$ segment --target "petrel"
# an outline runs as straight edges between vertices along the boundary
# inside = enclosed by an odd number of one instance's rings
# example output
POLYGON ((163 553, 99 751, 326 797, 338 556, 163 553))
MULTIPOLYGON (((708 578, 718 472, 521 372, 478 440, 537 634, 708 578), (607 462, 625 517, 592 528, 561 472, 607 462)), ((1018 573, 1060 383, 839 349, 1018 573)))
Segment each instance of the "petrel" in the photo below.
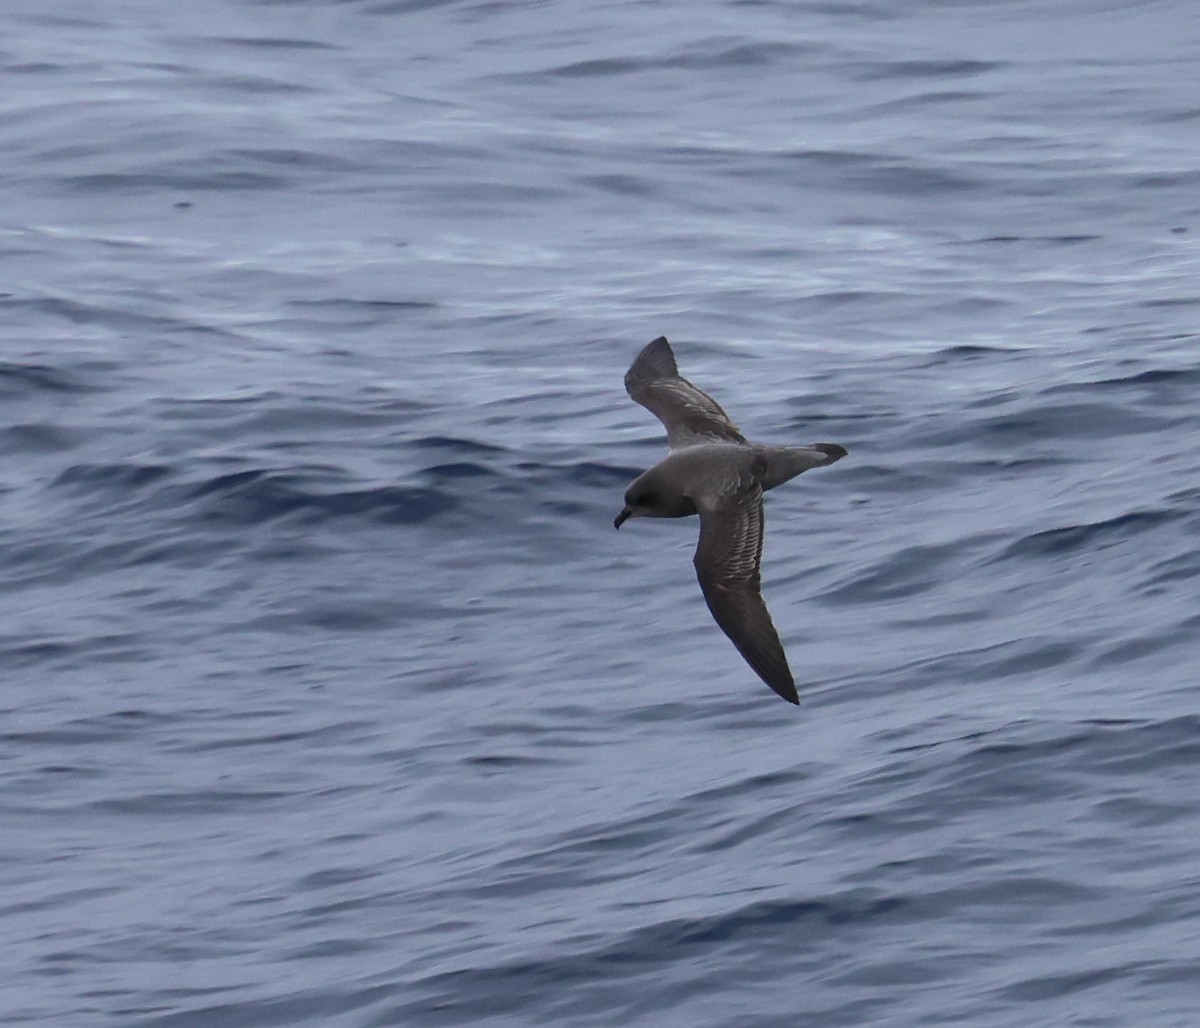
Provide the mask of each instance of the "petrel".
POLYGON ((634 480, 625 493, 625 506, 613 521, 616 529, 632 517, 676 518, 699 514, 701 531, 693 562, 704 597, 714 619, 759 677, 782 698, 796 705, 800 700, 783 648, 761 593, 760 567, 764 525, 763 494, 807 470, 834 463, 849 452, 838 444, 818 443, 803 447, 783 447, 749 442, 714 399, 681 376, 667 338, 659 336, 642 350, 625 375, 625 388, 632 399, 652 412, 666 428, 670 453, 665 458, 634 480))

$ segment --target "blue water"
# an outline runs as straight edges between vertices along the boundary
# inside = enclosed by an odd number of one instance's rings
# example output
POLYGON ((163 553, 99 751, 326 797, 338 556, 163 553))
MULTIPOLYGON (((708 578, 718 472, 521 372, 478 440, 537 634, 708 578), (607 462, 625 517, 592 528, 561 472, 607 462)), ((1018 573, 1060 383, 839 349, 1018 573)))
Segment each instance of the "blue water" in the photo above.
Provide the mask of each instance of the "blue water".
POLYGON ((1190 0, 528 3, 393 0, 105 4, 11 0, 0 52, 0 1023, 33 1026, 707 1025, 1193 1026, 1200 1015, 1200 111, 1195 84, 1200 24, 1190 0), (803 691, 799 709, 770 694, 711 622, 691 569, 695 522, 612 523, 627 482, 664 452, 662 427, 623 394, 624 368, 659 333, 753 439, 843 443, 852 454, 769 495, 764 589, 803 691))

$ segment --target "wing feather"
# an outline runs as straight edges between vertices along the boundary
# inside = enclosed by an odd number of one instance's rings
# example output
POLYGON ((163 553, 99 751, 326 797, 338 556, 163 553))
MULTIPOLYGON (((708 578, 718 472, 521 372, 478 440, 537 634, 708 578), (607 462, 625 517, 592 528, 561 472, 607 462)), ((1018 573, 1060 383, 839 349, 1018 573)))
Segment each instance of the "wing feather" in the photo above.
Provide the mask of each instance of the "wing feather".
POLYGON ((712 616, 750 666, 769 687, 791 703, 800 703, 796 687, 784 650, 761 593, 761 554, 764 530, 762 482, 756 477, 751 486, 739 494, 723 497, 720 502, 699 508, 701 527, 694 563, 701 587, 712 616))
POLYGON ((625 386, 632 399, 652 412, 664 425, 667 431, 669 446, 673 449, 701 442, 728 442, 747 443, 745 438, 719 404, 706 393, 679 375, 674 356, 666 337, 658 337, 644 348, 626 373, 625 386))

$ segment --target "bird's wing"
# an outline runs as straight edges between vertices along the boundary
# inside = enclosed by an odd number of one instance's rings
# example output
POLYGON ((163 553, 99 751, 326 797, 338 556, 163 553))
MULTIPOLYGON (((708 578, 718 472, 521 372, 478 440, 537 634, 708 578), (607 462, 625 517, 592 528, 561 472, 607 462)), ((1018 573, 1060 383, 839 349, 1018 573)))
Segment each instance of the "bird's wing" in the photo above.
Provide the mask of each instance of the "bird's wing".
POLYGON ((666 427, 669 445, 672 449, 700 442, 747 442, 744 437, 718 403, 704 392, 680 376, 673 353, 665 337, 659 337, 646 346, 634 361, 625 376, 625 386, 631 398, 655 414, 666 427))
POLYGON ((697 575, 708 606, 715 620, 752 668, 769 687, 789 702, 799 704, 799 698, 783 647, 761 594, 760 566, 764 527, 763 494, 760 480, 756 475, 749 487, 697 504, 701 522, 699 542, 694 559, 697 575))

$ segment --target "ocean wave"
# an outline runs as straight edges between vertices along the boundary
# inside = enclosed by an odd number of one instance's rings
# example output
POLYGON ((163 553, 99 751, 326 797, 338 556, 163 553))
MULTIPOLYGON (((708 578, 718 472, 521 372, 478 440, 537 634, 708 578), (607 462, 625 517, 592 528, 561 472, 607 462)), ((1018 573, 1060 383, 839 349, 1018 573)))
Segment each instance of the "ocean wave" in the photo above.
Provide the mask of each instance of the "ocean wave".
POLYGON ((382 1024, 435 1017, 443 1023, 460 1023, 486 1015, 506 1014, 528 1009, 531 995, 543 997, 538 1005, 550 1011, 557 1006, 553 999, 559 983, 572 982, 575 989, 608 985, 602 1005, 610 1018, 638 1010, 640 1005, 627 989, 628 982, 661 969, 665 959, 686 969, 693 960, 713 961, 715 952, 731 952, 748 943, 760 948, 771 938, 786 946, 785 940, 838 932, 853 932, 908 922, 908 898, 858 886, 819 898, 753 900, 704 916, 646 919, 646 924, 624 932, 600 935, 591 946, 579 945, 535 958, 514 959, 491 965, 477 963, 465 968, 426 976, 412 981, 412 991, 425 996, 386 1008, 372 1024, 382 1024))
POLYGON ((993 560, 998 561, 1020 558, 1040 560, 1082 550, 1114 545, 1130 540, 1141 534, 1190 516, 1192 511, 1157 509, 1130 512, 1106 519, 1039 531, 1026 535, 1005 547, 993 560))
POLYGON ((94 515, 111 511, 185 514, 204 526, 222 523, 253 525, 291 516, 311 526, 334 519, 359 518, 384 524, 413 525, 437 520, 461 508, 479 509, 494 504, 517 504, 576 513, 599 501, 615 503, 639 469, 585 460, 567 462, 515 460, 504 449, 488 444, 430 436, 414 443, 415 448, 462 459, 418 462, 403 474, 401 482, 385 484, 362 482, 337 465, 241 466, 231 470, 220 464, 201 473, 190 460, 174 464, 127 461, 71 464, 60 472, 48 487, 94 515))
POLYGON ((92 391, 93 386, 88 379, 64 368, 42 364, 0 361, 0 395, 12 398, 18 398, 38 393, 82 393, 92 391))
POLYGON ((291 515, 313 522, 346 517, 364 517, 387 524, 416 524, 434 519, 451 511, 458 505, 457 496, 445 490, 427 486, 389 486, 331 491, 316 488, 317 483, 312 476, 283 471, 254 469, 218 475, 188 488, 182 495, 188 500, 204 502, 195 516, 208 520, 214 519, 246 524, 256 524, 291 515))

